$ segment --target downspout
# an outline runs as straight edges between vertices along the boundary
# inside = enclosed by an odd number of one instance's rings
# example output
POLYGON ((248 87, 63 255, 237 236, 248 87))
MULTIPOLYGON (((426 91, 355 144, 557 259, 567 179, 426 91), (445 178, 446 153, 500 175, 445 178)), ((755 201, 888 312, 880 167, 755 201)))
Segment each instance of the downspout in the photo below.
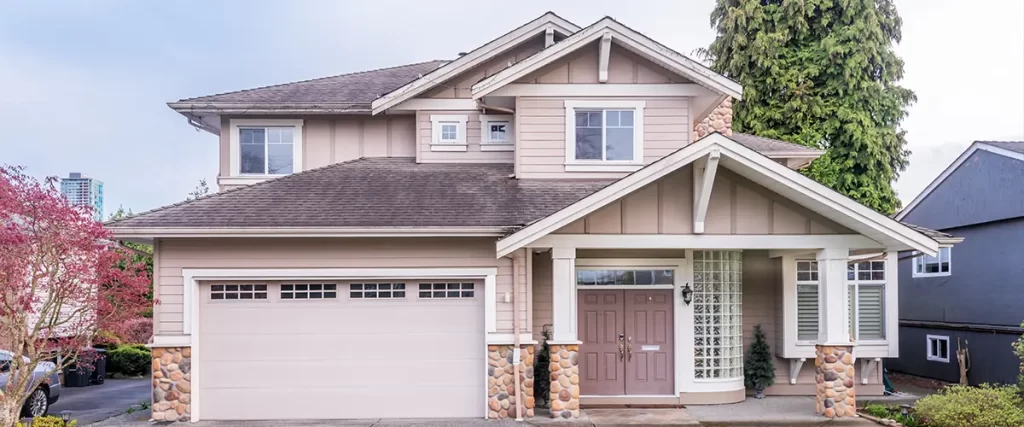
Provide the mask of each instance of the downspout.
MULTIPOLYGON (((522 262, 519 257, 512 256, 513 278, 513 292, 512 296, 513 310, 513 324, 514 346, 512 350, 513 353, 514 385, 516 392, 516 421, 523 421, 522 412, 522 408, 524 404, 524 397, 521 392, 520 372, 519 371, 520 361, 522 356, 519 352, 520 346, 519 313, 518 292, 520 284, 520 265, 522 262)), ((523 249, 518 252, 522 253, 523 249)))

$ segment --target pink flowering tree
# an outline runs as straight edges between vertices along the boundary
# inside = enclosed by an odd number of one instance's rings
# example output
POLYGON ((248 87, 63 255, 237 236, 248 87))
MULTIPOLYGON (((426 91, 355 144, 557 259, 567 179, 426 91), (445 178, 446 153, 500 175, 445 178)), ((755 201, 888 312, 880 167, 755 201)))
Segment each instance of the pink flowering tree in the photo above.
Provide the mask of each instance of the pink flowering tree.
POLYGON ((8 383, 0 391, 0 427, 15 427, 26 401, 37 390, 48 390, 48 378, 73 363, 91 364, 91 352, 82 350, 91 347, 100 331, 118 334, 149 307, 150 276, 145 266, 133 260, 130 254, 118 245, 100 222, 93 220, 88 208, 72 206, 57 190, 55 177, 40 182, 24 174, 20 167, 0 166, 0 349, 9 351, 8 383))

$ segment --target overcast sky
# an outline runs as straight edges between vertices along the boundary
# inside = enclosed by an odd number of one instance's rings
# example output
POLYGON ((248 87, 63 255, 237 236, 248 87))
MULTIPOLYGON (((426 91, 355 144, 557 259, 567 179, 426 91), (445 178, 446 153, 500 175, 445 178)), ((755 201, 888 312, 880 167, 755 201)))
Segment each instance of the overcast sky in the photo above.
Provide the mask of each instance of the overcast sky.
MULTIPOLYGON (((714 40, 708 17, 714 0, 616 1, 515 0, 511 3, 492 1, 193 1, 44 1, 0 0, 0 123, 4 124, 0 141, 0 163, 23 165, 36 177, 81 171, 105 182, 106 215, 121 205, 137 212, 180 201, 204 177, 214 189, 217 164, 216 136, 194 130, 164 103, 177 99, 433 59, 450 59, 461 51, 468 51, 551 9, 582 27, 608 14, 686 55, 714 40)), ((903 42, 896 48, 906 63, 905 85, 916 92, 919 98, 904 124, 913 154, 911 164, 895 187, 906 204, 974 140, 1024 140, 1024 0, 895 0, 903 20, 903 42)))

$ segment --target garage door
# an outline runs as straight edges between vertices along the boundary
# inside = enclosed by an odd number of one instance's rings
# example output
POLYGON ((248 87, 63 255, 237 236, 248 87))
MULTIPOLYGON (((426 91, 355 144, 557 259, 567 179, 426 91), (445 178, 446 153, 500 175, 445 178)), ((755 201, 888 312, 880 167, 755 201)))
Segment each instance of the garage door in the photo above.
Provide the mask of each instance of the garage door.
POLYGON ((205 283, 201 286, 200 331, 200 418, 210 420, 404 418, 481 417, 484 410, 483 284, 479 281, 401 281, 290 283, 253 282, 241 283, 205 283))

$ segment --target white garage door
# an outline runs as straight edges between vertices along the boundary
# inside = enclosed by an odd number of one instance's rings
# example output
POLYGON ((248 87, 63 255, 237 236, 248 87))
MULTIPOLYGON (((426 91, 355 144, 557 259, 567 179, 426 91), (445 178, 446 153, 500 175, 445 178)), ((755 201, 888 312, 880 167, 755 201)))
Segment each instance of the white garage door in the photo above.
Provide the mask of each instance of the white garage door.
POLYGON ((483 284, 479 281, 395 281, 312 283, 205 283, 201 286, 199 380, 201 405, 199 417, 210 420, 313 419, 481 417, 484 410, 483 284))

